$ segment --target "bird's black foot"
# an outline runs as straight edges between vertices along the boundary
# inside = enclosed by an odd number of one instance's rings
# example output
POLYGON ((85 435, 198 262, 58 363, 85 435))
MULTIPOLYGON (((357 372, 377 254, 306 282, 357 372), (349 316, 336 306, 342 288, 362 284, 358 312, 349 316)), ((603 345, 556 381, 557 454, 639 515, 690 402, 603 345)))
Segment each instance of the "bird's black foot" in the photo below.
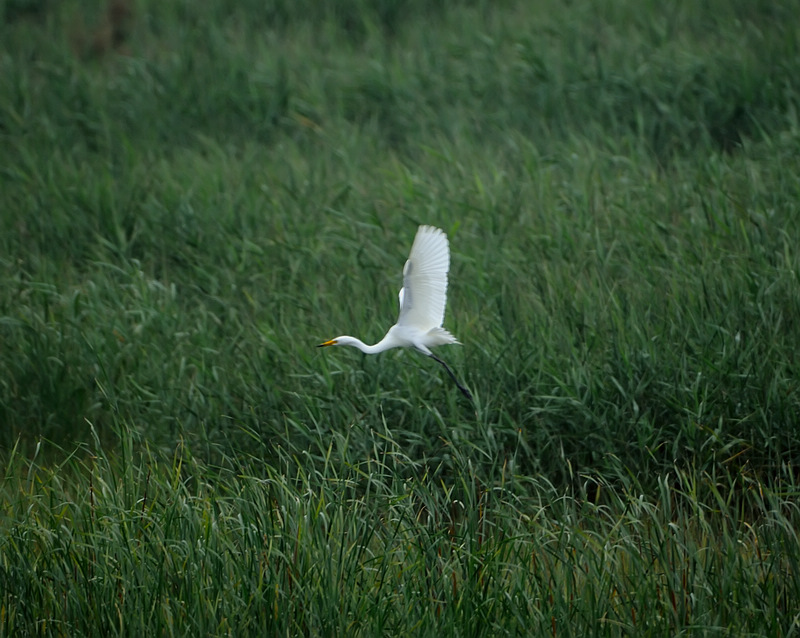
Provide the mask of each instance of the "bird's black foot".
POLYGON ((464 396, 472 402, 473 401, 473 397, 469 390, 460 383, 455 375, 448 365, 434 354, 429 354, 432 358, 443 366, 464 396))

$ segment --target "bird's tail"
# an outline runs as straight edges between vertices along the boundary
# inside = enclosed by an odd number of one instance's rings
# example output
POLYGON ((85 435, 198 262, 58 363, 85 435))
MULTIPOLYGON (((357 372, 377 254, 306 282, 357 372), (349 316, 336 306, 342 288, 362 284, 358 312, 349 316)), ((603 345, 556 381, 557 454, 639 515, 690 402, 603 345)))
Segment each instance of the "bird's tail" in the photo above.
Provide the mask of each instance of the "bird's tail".
POLYGON ((456 344, 460 344, 460 342, 447 330, 441 327, 435 327, 428 331, 427 335, 430 340, 429 345, 434 346, 456 344))

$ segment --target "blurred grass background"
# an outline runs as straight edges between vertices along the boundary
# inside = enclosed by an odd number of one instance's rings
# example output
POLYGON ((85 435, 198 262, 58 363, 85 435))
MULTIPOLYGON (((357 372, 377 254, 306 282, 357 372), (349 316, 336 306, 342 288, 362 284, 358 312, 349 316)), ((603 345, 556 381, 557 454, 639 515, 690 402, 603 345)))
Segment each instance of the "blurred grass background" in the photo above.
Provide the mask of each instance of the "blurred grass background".
POLYGON ((797 491, 800 142, 800 29, 794 2, 622 2, 342 0, 335 2, 203 2, 2 0, 0 14, 0 454, 4 465, 0 631, 35 633, 364 633, 542 634, 726 632, 789 635, 798 623, 797 491), (377 342, 394 320, 402 265, 419 223, 438 225, 450 236, 452 260, 446 325, 465 345, 440 351, 477 397, 469 406, 437 365, 410 351, 365 358, 355 351, 319 352, 313 345, 344 332, 377 342))

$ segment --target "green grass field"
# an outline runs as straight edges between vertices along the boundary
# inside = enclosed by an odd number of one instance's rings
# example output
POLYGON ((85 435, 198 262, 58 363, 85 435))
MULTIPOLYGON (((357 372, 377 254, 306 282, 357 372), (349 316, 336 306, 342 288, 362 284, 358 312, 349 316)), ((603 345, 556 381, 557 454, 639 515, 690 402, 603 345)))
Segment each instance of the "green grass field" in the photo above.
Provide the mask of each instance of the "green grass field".
POLYGON ((795 1, 713 0, 707 3, 387 0, 191 2, 0 0, 0 636, 178 635, 437 636, 797 636, 800 632, 800 65, 800 27, 795 1), (405 349, 367 358, 353 349, 316 349, 315 344, 343 333, 376 342, 394 321, 402 266, 419 223, 440 226, 450 237, 452 258, 446 325, 464 344, 438 351, 475 395, 470 404, 435 362, 405 349))

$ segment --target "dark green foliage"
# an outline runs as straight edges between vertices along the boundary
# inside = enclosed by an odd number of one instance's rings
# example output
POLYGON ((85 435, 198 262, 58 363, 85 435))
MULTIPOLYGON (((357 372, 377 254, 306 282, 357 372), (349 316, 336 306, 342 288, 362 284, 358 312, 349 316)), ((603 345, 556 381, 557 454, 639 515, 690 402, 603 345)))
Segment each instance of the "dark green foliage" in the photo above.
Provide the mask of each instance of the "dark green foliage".
POLYGON ((328 2, 10 2, 0 3, 0 452, 5 469, 0 534, 0 634, 471 634, 726 633, 788 635, 798 594, 797 491, 800 232, 799 28, 792 2, 633 3, 352 1, 328 2), (366 358, 353 349, 317 350, 314 344, 346 332, 377 342, 394 319, 402 264, 419 223, 440 225, 451 239, 452 264, 446 325, 465 345, 439 351, 477 398, 470 406, 436 363, 404 350, 366 358))

